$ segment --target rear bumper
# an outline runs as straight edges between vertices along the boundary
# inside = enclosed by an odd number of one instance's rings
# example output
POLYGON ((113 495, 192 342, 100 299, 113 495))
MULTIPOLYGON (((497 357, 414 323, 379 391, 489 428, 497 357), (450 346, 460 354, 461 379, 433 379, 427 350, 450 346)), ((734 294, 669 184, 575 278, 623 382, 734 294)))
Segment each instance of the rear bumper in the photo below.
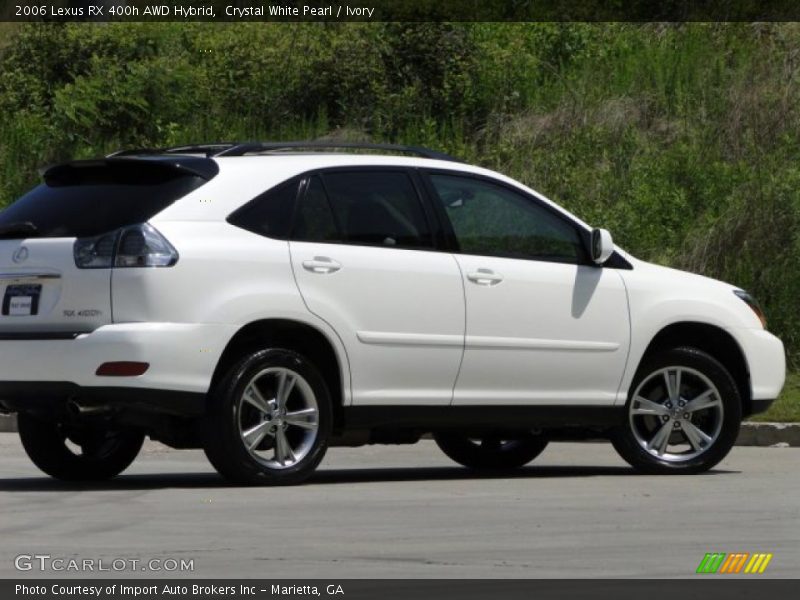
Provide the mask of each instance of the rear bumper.
POLYGON ((214 370, 225 346, 235 332, 235 326, 212 324, 135 323, 103 326, 91 333, 79 335, 73 339, 0 339, 0 402, 6 409, 19 410, 40 401, 49 402, 75 398, 94 403, 104 401, 155 408, 162 407, 173 414, 192 414, 195 403, 202 411, 203 399, 208 390, 214 370), (116 361, 148 362, 149 366, 145 374, 129 377, 98 376, 94 373, 101 364, 116 361))
POLYGON ((82 387, 70 382, 23 382, 5 381, 0 383, 0 409, 5 412, 24 412, 58 414, 70 412, 69 403, 74 401, 84 407, 107 408, 109 414, 122 410, 138 413, 156 414, 189 417, 203 416, 205 409, 205 394, 193 392, 127 387, 82 387))

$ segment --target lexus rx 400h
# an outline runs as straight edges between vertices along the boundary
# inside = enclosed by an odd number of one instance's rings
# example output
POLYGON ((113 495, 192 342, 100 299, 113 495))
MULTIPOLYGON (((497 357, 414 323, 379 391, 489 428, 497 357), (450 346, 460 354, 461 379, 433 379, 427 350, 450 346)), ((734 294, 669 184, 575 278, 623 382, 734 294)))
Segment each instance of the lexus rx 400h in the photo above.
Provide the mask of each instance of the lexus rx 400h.
POLYGON ((18 414, 19 435, 30 458, 44 472, 65 480, 98 480, 118 475, 134 460, 146 436, 177 448, 202 448, 219 473, 236 483, 299 483, 314 471, 330 445, 414 443, 429 432, 449 458, 472 469, 510 469, 529 463, 553 440, 606 437, 633 467, 648 473, 697 473, 713 467, 730 452, 743 417, 765 410, 779 394, 786 376, 783 343, 769 332, 759 305, 746 291, 719 281, 642 262, 615 246, 608 231, 592 228, 538 193, 509 178, 426 149, 344 144, 345 150, 309 143, 246 143, 121 152, 102 159, 70 162, 46 169, 42 183, 0 212, 0 411, 18 414))

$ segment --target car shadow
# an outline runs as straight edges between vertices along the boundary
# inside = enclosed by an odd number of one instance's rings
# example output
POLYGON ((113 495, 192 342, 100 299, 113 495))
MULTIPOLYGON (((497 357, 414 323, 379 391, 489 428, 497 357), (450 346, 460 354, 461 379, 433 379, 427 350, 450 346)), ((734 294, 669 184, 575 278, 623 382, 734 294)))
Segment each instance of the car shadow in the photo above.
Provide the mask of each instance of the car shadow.
MULTIPOLYGON (((507 471, 477 472, 457 467, 322 469, 310 477, 303 487, 312 487, 319 485, 353 484, 357 483, 366 484, 395 482, 445 481, 574 478, 605 476, 644 476, 630 467, 562 466, 533 466, 507 471)), ((120 476, 109 481, 72 483, 60 481, 45 477, 24 477, 0 479, 0 492, 22 492, 108 491, 172 489, 229 488, 242 487, 227 482, 214 472, 198 473, 130 474, 120 476)), ((713 476, 739 473, 739 471, 717 469, 700 476, 713 476)))

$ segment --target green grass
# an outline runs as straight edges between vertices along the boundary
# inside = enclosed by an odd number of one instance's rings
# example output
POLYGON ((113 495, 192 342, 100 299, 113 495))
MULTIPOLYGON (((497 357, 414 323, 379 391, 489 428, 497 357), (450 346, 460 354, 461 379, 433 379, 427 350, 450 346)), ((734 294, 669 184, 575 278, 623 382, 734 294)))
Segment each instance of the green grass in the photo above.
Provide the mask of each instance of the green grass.
POLYGON ((780 397, 767 412, 753 417, 749 420, 765 422, 800 422, 800 373, 789 373, 784 389, 780 397))

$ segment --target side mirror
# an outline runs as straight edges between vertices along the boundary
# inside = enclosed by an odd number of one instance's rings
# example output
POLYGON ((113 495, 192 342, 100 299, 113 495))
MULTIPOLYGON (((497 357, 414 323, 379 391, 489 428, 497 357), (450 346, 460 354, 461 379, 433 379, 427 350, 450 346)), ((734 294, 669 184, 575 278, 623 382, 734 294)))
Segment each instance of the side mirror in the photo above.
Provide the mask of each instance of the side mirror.
POLYGON ((591 255, 592 261, 598 265, 604 264, 611 256, 614 250, 613 240, 611 235, 606 229, 594 228, 591 234, 591 255))

